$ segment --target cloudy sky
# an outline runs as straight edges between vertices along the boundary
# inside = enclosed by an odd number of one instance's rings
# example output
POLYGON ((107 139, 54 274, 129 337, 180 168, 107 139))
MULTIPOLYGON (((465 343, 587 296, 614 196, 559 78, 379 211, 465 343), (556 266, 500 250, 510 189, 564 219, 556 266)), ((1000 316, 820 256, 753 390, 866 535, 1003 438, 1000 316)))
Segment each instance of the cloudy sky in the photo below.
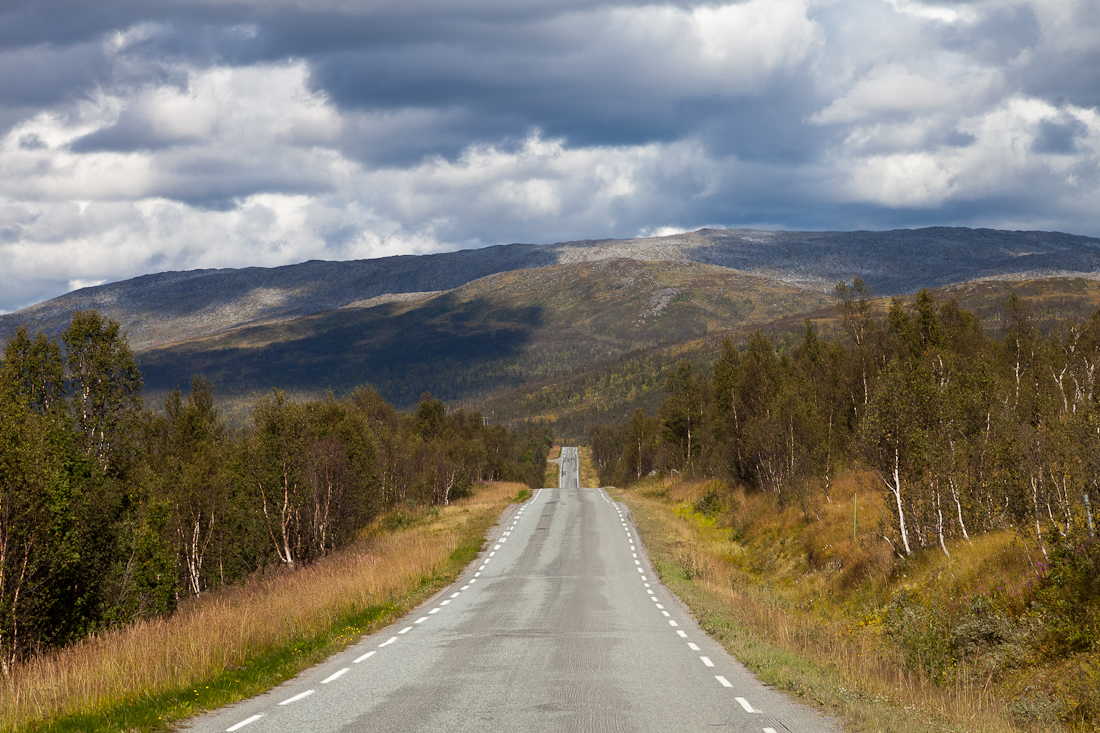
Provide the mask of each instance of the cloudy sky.
POLYGON ((1100 0, 745 0, 729 3, 533 0, 5 0, 0 7, 0 313, 81 287, 163 270, 262 265, 440 251, 502 243, 641 236, 713 226, 779 229, 882 229, 939 225, 1055 230, 1100 237, 1100 0))

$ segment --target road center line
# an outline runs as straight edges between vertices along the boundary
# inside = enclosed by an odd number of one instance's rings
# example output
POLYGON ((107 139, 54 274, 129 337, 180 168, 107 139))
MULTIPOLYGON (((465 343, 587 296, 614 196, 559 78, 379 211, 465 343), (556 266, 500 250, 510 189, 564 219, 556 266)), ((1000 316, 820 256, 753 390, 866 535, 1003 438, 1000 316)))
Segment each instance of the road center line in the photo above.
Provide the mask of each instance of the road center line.
POLYGON ((716 679, 724 686, 722 687, 732 688, 732 684, 723 676, 716 676, 716 679))
POLYGON ((689 642, 687 644, 691 650, 696 651, 700 651, 700 648, 695 643, 689 642))
POLYGON ((701 656, 700 658, 704 665, 708 667, 715 667, 714 663, 706 656, 701 656))
POLYGON ((736 697, 737 702, 743 707, 746 712, 753 713, 757 712, 752 707, 746 699, 742 697, 736 697))
POLYGON ((395 636, 384 642, 381 644, 379 644, 379 648, 381 648, 389 645, 397 641, 397 637, 395 636))
POLYGON ((686 638, 687 636, 686 632, 682 630, 677 630, 677 634, 683 638, 686 638))
POLYGON ((360 663, 364 661, 375 654, 376 652, 374 649, 361 656, 353 661, 354 665, 360 663))
POLYGON ((250 717, 234 725, 227 729, 227 733, 231 733, 240 729, 247 725, 260 719, 263 715, 258 714, 250 717))
POLYGON ((305 698, 313 694, 316 690, 311 689, 306 691, 281 702, 278 704, 281 706, 287 705, 295 702, 305 698))
POLYGON ((397 633, 402 635, 412 630, 413 627, 406 627, 397 633))
POLYGON ((350 668, 343 668, 322 681, 321 684, 326 684, 331 682, 337 679, 342 676, 349 671, 350 668))
POLYGON ((420 624, 430 619, 426 616, 420 618, 413 622, 416 624, 420 624))

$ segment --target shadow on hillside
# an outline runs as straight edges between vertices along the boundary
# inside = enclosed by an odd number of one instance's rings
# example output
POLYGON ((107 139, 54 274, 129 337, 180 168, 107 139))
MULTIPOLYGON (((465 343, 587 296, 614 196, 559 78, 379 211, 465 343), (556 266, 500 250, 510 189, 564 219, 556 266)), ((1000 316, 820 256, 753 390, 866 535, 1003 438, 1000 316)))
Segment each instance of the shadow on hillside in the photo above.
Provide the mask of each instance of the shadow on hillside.
POLYGON ((364 384, 372 384, 386 399, 403 408, 414 404, 424 390, 444 399, 453 399, 492 387, 511 386, 524 380, 520 364, 525 349, 545 320, 541 307, 509 307, 479 299, 460 303, 451 295, 445 295, 402 314, 394 303, 367 309, 341 309, 283 324, 253 327, 215 339, 156 350, 139 356, 149 394, 159 395, 176 388, 186 390, 194 373, 206 375, 222 398, 242 397, 275 388, 299 392, 320 392, 329 388, 339 395, 364 384), (247 343, 267 343, 258 347, 247 343))

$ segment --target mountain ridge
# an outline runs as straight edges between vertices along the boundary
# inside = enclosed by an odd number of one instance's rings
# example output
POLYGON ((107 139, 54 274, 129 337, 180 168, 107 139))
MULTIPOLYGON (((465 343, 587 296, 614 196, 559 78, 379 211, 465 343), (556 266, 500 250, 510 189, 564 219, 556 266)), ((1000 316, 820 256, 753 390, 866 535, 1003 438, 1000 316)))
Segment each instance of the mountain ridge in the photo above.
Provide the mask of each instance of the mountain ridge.
POLYGON ((384 296, 452 290, 481 278, 508 271, 609 259, 685 262, 713 265, 818 292, 827 292, 837 281, 860 277, 879 295, 895 295, 977 279, 1047 276, 1096 276, 1100 269, 1100 239, 1062 233, 932 227, 889 231, 809 232, 705 229, 653 238, 579 240, 545 245, 516 243, 452 252, 345 261, 314 260, 271 268, 211 269, 157 273, 75 291, 0 317, 0 338, 8 338, 20 325, 54 334, 66 327, 73 311, 95 308, 121 323, 137 352, 204 337, 246 325, 276 322, 315 314, 384 296))

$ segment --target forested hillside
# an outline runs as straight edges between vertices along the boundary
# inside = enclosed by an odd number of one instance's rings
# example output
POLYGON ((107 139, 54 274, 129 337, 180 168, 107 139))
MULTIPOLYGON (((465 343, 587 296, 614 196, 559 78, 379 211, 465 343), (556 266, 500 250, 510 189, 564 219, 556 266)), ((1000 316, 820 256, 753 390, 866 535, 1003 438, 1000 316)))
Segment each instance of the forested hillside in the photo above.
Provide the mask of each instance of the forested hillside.
POLYGON ((346 544, 383 512, 404 505, 442 505, 469 492, 476 482, 506 479, 541 485, 549 436, 536 429, 520 435, 483 424, 480 414, 448 411, 427 393, 412 414, 399 413, 368 387, 344 397, 297 403, 275 390, 253 402, 251 426, 237 432, 227 428, 214 405, 214 386, 197 376, 189 393, 171 392, 160 415, 145 408, 142 395, 143 379, 117 323, 92 311, 75 313, 70 326, 55 340, 20 330, 6 343, 0 370, 0 657, 4 671, 29 654, 71 642, 97 630, 172 611, 182 599, 262 573, 302 567, 346 544))
POLYGON ((874 470, 894 500, 897 521, 890 538, 901 555, 1007 522, 1029 528, 1037 556, 1045 556, 1052 537, 1066 536, 1087 512, 1087 497, 1097 498, 1100 475, 1100 412, 1097 368, 1100 364, 1100 309, 1084 322, 1068 323, 1046 336, 1035 327, 1028 309, 1013 295, 1005 305, 1004 336, 990 339, 976 318, 952 300, 939 302, 925 289, 909 308, 896 298, 883 318, 873 312, 868 292, 858 279, 854 286, 841 286, 839 309, 847 340, 825 342, 808 321, 802 341, 784 357, 764 334, 756 331, 741 350, 727 340, 709 375, 684 362, 665 379, 666 398, 654 419, 640 411, 619 427, 592 426, 590 438, 604 483, 626 484, 656 470, 717 477, 797 498, 811 484, 828 488, 839 470, 859 464, 874 470))
POLYGON ((921 291, 909 306, 894 298, 885 313, 877 312, 866 288, 859 280, 838 287, 838 316, 845 338, 825 342, 807 320, 801 342, 787 352, 758 330, 741 349, 728 340, 709 371, 682 361, 665 379, 665 399, 654 415, 638 408, 631 419, 614 425, 591 424, 588 437, 602 485, 629 486, 655 473, 712 481, 685 510, 727 529, 731 553, 752 522, 744 519, 753 494, 781 509, 800 508, 803 521, 780 535, 753 535, 754 553, 787 555, 793 564, 760 576, 779 583, 812 583, 825 572, 854 634, 869 626, 880 630, 908 667, 938 684, 972 685, 975 678, 1007 694, 1019 720, 1092 727, 1100 711, 1094 680, 1100 675, 1100 557, 1096 505, 1100 490, 1100 311, 1042 332, 1026 304, 1013 293, 1004 304, 996 339, 959 302, 921 291), (874 492, 883 519, 856 538, 857 506, 851 484, 874 492), (933 554, 950 559, 954 551, 969 559, 937 578, 912 585, 933 554), (835 488, 843 476, 849 538, 835 534, 835 488), (970 582, 967 567, 983 555, 990 551, 986 582, 970 582), (1006 580, 1004 570, 1017 556, 1024 575, 1006 580), (815 542, 816 535, 833 531, 831 546, 815 542), (831 529, 823 530, 822 516, 832 517, 831 529))

